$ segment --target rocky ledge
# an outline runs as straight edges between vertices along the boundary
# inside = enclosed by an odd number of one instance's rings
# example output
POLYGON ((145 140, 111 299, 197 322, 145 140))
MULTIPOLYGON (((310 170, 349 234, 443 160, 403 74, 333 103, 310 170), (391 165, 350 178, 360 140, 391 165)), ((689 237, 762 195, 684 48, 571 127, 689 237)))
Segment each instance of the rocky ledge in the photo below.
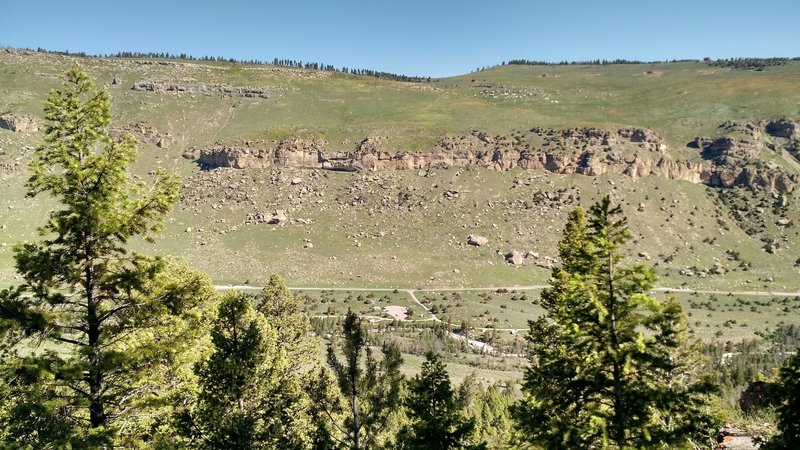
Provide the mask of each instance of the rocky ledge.
POLYGON ((245 86, 241 87, 219 84, 180 84, 168 82, 161 82, 149 80, 140 80, 135 82, 132 89, 138 91, 175 94, 186 93, 195 93, 203 95, 213 95, 227 97, 239 97, 258 98, 265 99, 269 98, 270 93, 268 89, 245 86))
POLYGON ((331 151, 324 140, 291 138, 280 141, 245 142, 239 145, 220 145, 205 149, 186 152, 185 156, 196 160, 205 168, 227 167, 240 169, 278 166, 350 171, 373 170, 424 170, 435 168, 475 166, 496 170, 509 170, 514 168, 547 170, 554 173, 596 176, 605 173, 620 173, 636 178, 656 176, 719 187, 743 186, 780 192, 790 192, 798 178, 779 167, 766 165, 759 158, 766 140, 762 135, 777 137, 795 134, 794 122, 779 125, 777 121, 752 124, 726 123, 720 126, 721 136, 715 139, 698 137, 688 146, 699 150, 701 158, 695 161, 673 160, 663 139, 651 130, 640 128, 623 128, 611 131, 594 128, 573 128, 560 130, 536 128, 506 136, 491 136, 479 131, 460 136, 444 136, 428 153, 386 149, 385 138, 367 137, 357 144, 353 151, 339 152, 331 151), (742 134, 740 128, 748 129, 749 124, 752 134, 742 134))

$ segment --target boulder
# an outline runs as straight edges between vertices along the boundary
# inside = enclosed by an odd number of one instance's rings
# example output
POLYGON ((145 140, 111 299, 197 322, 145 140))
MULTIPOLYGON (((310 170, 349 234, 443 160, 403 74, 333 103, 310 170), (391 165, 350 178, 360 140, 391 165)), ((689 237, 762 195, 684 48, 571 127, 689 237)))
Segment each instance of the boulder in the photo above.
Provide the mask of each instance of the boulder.
POLYGON ((38 120, 30 116, 24 115, 17 115, 8 114, 0 116, 0 128, 6 129, 15 132, 36 132, 41 129, 41 125, 38 120))
POLYGON ((525 260, 524 255, 520 252, 514 250, 510 252, 505 255, 505 261, 509 264, 517 266, 523 264, 525 260))
POLYGON ((486 245, 488 242, 488 238, 478 235, 470 235, 467 242, 470 246, 471 245, 479 247, 486 245))
POLYGON ((266 222, 269 224, 278 225, 282 225, 286 223, 288 219, 284 210, 277 210, 273 216, 266 222))

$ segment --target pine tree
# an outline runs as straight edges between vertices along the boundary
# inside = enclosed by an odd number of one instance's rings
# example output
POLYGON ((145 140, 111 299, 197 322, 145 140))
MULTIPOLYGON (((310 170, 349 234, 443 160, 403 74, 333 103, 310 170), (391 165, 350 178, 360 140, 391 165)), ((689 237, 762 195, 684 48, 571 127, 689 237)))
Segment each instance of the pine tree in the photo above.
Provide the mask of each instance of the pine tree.
POLYGON ((195 370, 200 382, 199 404, 193 420, 194 431, 198 448, 215 449, 263 448, 260 444, 263 440, 262 387, 268 368, 264 367, 275 340, 275 333, 252 307, 251 298, 244 294, 233 291, 222 299, 211 333, 213 352, 209 359, 199 364, 195 370))
POLYGON ((400 405, 402 376, 399 370, 402 360, 398 347, 392 343, 384 343, 382 347, 383 359, 379 362, 373 355, 367 339, 367 332, 362 326, 359 317, 349 310, 343 323, 341 349, 345 362, 340 361, 332 343, 328 346, 327 362, 333 374, 333 380, 328 370, 321 370, 312 393, 313 415, 323 420, 316 434, 319 438, 316 448, 333 448, 334 444, 350 450, 364 450, 377 447, 380 440, 385 438, 385 432, 396 409, 400 405))
POLYGON ((472 437, 475 431, 475 421, 464 416, 454 394, 446 368, 439 355, 428 351, 420 374, 408 381, 408 395, 404 403, 411 424, 404 427, 398 437, 399 448, 414 450, 441 449, 477 449, 486 448, 485 444, 477 445, 472 442, 472 437))
POLYGON ((311 328, 309 316, 303 312, 300 302, 287 288, 282 278, 272 274, 268 283, 255 298, 258 312, 262 314, 267 322, 276 333, 276 345, 275 350, 282 363, 273 367, 274 385, 281 387, 272 391, 269 400, 276 424, 280 427, 279 433, 286 437, 284 448, 291 448, 290 443, 306 445, 310 439, 308 435, 311 419, 308 414, 309 406, 309 399, 302 381, 311 374, 314 367, 318 365, 317 360, 318 351, 314 341, 308 339, 311 328))
POLYGON ((656 279, 653 270, 642 265, 622 267, 622 247, 631 237, 620 207, 612 207, 609 197, 590 208, 589 220, 581 209, 571 211, 559 250, 562 266, 554 269, 550 287, 542 292, 542 304, 548 314, 530 323, 531 366, 526 370, 523 387, 524 399, 513 410, 525 440, 550 448, 637 448, 670 445, 705 436, 711 425, 705 398, 714 386, 696 371, 699 349, 687 339, 686 320, 676 300, 661 302, 647 295, 656 279))
POLYGON ((778 434, 771 439, 762 449, 767 450, 787 450, 796 448, 800 439, 800 355, 794 355, 780 371, 780 377, 776 387, 776 397, 779 402, 777 410, 778 414, 778 434))
MULTIPOLYGON (((130 136, 117 143, 110 138, 107 128, 111 120, 110 96, 106 90, 95 90, 92 79, 76 67, 68 72, 61 91, 52 90, 45 105, 46 121, 44 142, 37 148, 30 163, 29 196, 47 194, 60 204, 40 229, 41 241, 15 246, 16 267, 26 283, 0 293, 0 318, 15 330, 5 336, 39 344, 36 351, 13 360, 12 383, 20 406, 34 398, 47 421, 69 427, 72 445, 87 448, 109 444, 119 423, 141 412, 141 400, 160 390, 149 382, 148 374, 159 368, 164 360, 153 355, 165 355, 171 343, 169 331, 160 327, 166 317, 180 317, 205 297, 183 290, 158 290, 153 281, 170 269, 166 261, 129 252, 125 245, 135 236, 150 239, 162 226, 164 216, 178 199, 178 183, 176 178, 158 172, 151 186, 133 180, 128 170, 137 156, 136 143, 130 136)), ((23 430, 16 425, 13 439, 26 439, 39 433, 36 429, 23 430)))
POLYGON ((288 326, 279 332, 269 319, 252 305, 257 298, 238 292, 230 292, 222 300, 211 333, 212 352, 209 358, 197 365, 195 371, 199 379, 199 394, 194 408, 178 412, 181 432, 189 438, 191 446, 208 449, 281 449, 306 448, 308 442, 304 409, 307 405, 300 387, 300 362, 291 360, 296 354, 281 341, 282 336, 295 335, 305 339, 305 335, 288 326))

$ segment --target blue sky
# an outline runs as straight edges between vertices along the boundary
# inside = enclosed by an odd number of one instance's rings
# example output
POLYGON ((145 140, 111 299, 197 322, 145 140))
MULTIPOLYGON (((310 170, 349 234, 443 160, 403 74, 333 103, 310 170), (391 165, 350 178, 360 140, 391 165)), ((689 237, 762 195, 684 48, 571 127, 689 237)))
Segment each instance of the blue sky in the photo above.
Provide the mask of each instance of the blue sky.
POLYGON ((397 0, 389 2, 374 0, 213 1, 201 0, 138 0, 134 2, 85 0, 66 1, 20 0, 6 3, 0 15, 0 45, 109 54, 122 50, 179 53, 265 60, 278 58, 320 62, 353 68, 366 68, 398 73, 439 77, 465 73, 477 68, 519 58, 552 61, 620 58, 650 60, 712 57, 719 58, 746 56, 800 56, 800 0, 548 0, 511 1, 497 0, 397 0))

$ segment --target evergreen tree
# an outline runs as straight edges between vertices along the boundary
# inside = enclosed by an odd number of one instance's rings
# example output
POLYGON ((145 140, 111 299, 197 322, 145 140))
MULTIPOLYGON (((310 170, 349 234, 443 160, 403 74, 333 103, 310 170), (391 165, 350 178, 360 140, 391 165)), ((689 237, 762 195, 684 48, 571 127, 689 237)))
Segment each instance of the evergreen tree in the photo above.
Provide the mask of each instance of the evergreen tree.
POLYGON ((408 382, 408 395, 404 403, 411 424, 404 427, 398 438, 400 448, 412 450, 445 449, 477 449, 486 448, 486 444, 476 445, 471 442, 475 429, 475 420, 466 418, 463 414, 454 394, 446 368, 439 355, 428 351, 420 373, 408 382))
POLYGON ((337 446, 351 450, 364 450, 378 447, 384 436, 393 414, 401 401, 402 376, 399 370, 402 360, 398 347, 392 343, 384 343, 382 347, 383 358, 380 362, 375 359, 367 340, 367 331, 362 327, 359 317, 349 310, 343 323, 341 349, 345 361, 339 361, 332 342, 328 346, 327 361, 335 379, 331 379, 329 371, 322 369, 312 392, 313 415, 324 420, 316 434, 318 441, 315 448, 333 448, 337 446))
POLYGON ((265 375, 264 364, 267 360, 269 348, 275 339, 274 333, 252 307, 250 298, 243 293, 231 292, 222 299, 211 333, 213 352, 208 360, 201 362, 195 369, 200 385, 199 404, 193 418, 193 431, 196 436, 196 443, 199 448, 216 449, 265 448, 259 445, 263 439, 263 426, 261 414, 261 384, 265 375))
POLYGON ((161 392, 148 377, 165 362, 153 355, 166 355, 174 342, 160 325, 169 317, 181 317, 206 297, 191 290, 162 290, 153 282, 170 269, 166 261, 129 252, 125 245, 135 236, 152 239, 151 234, 160 230, 165 215, 178 198, 178 180, 158 172, 152 186, 133 180, 128 171, 137 156, 136 143, 130 136, 117 143, 110 138, 107 128, 111 120, 110 96, 106 90, 95 90, 92 79, 76 67, 68 72, 61 91, 52 90, 45 105, 46 121, 44 142, 37 148, 30 163, 29 196, 48 194, 60 204, 39 231, 43 241, 15 246, 16 267, 26 283, 0 292, 0 320, 7 325, 6 338, 17 339, 14 349, 23 343, 39 345, 27 357, 14 356, 9 372, 15 407, 37 407, 40 423, 29 423, 30 429, 13 417, 6 417, 14 430, 9 439, 25 440, 33 436, 40 447, 67 445, 43 442, 53 434, 40 434, 39 425, 68 427, 70 445, 86 448, 109 445, 120 423, 142 412, 143 400, 161 392))
POLYGON ((780 371, 780 378, 776 387, 776 396, 780 403, 777 408, 778 414, 778 433, 764 446, 764 450, 787 450, 796 448, 800 440, 800 354, 795 354, 780 371))
POLYGON ((698 347, 687 340, 686 320, 676 300, 661 302, 647 295, 655 280, 653 270, 640 264, 629 268, 621 266, 622 247, 631 237, 620 207, 612 207, 609 197, 590 208, 589 220, 581 209, 571 211, 559 250, 562 266, 554 269, 550 287, 542 292, 542 304, 547 312, 546 316, 530 322, 531 366, 526 370, 523 388, 524 398, 513 410, 525 440, 550 448, 637 448, 671 445, 695 438, 705 438, 711 425, 705 398, 714 386, 697 372, 698 347))
POLYGON ((238 292, 230 292, 223 298, 211 332, 212 353, 208 359, 198 364, 195 369, 199 382, 199 393, 195 408, 179 412, 178 419, 182 433, 189 437, 190 446, 206 449, 286 449, 306 447, 305 428, 309 424, 303 423, 305 403, 299 384, 299 373, 293 372, 294 362, 287 360, 291 356, 281 345, 280 334, 264 315, 253 307, 254 297, 238 292))
POLYGON ((287 288, 282 278, 272 274, 268 283, 255 298, 258 312, 262 314, 276 334, 276 345, 275 350, 282 363, 273 367, 273 383, 281 388, 272 390, 269 398, 270 406, 276 422, 281 429, 280 433, 287 438, 285 448, 290 448, 289 442, 307 445, 309 438, 308 434, 311 419, 308 414, 309 400, 306 389, 303 385, 303 379, 311 374, 314 367, 318 365, 318 351, 314 341, 309 338, 311 327, 308 315, 303 312, 300 302, 287 288))

